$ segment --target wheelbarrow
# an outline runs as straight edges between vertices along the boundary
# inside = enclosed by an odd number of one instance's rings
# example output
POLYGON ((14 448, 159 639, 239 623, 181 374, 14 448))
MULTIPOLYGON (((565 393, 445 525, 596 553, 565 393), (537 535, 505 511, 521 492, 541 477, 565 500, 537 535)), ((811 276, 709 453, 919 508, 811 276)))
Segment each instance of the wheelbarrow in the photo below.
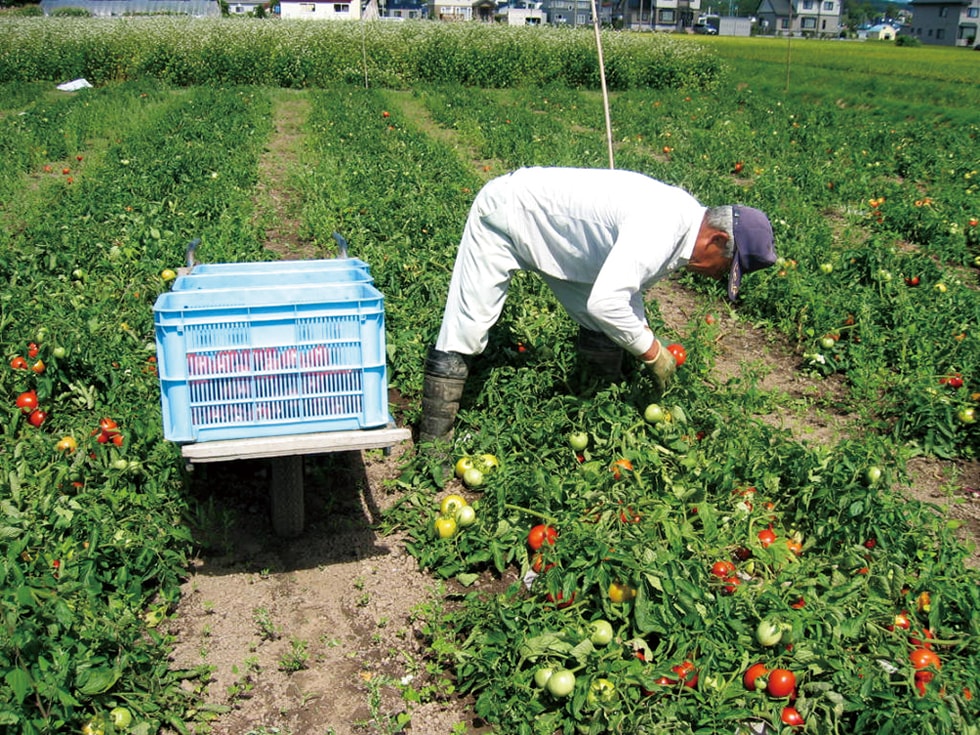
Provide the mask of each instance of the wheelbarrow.
POLYGON ((383 296, 375 287, 367 263, 347 256, 347 243, 335 232, 340 255, 335 259, 254 263, 198 264, 194 257, 199 238, 187 245, 187 262, 170 289, 153 304, 165 439, 179 443, 182 455, 190 464, 252 459, 271 461, 270 503, 272 528, 278 536, 293 537, 302 533, 305 524, 303 458, 310 455, 391 447, 410 438, 410 430, 396 426, 388 408, 383 296))

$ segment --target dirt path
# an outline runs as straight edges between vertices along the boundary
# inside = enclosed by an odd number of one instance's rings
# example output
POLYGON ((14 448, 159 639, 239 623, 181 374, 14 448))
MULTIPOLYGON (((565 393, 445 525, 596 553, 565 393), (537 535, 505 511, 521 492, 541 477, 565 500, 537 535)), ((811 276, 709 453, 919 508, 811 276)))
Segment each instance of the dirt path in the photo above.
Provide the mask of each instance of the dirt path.
MULTIPOLYGON (((207 732, 220 735, 347 735, 406 732, 428 735, 487 733, 491 729, 475 720, 468 702, 455 699, 442 672, 427 669, 423 639, 427 625, 438 626, 442 596, 438 582, 418 570, 399 535, 382 536, 375 529, 385 508, 397 499, 388 482, 398 475, 403 453, 412 449, 402 444, 387 457, 379 450, 328 455, 305 460, 307 531, 297 540, 275 538, 268 517, 268 466, 246 461, 196 467, 191 489, 205 504, 196 534, 205 547, 194 563, 170 629, 176 640, 174 668, 211 667, 211 682, 201 694, 214 717, 207 732), (411 704, 401 695, 402 684, 414 691, 411 704)), ((846 389, 838 379, 816 381, 802 374, 793 347, 768 332, 754 329, 722 304, 712 304, 719 331, 715 380, 720 383, 739 375, 762 375, 758 389, 778 393, 783 409, 769 419, 805 441, 834 443, 850 429, 851 418, 833 408, 846 403, 846 389)), ((302 125, 309 106, 303 93, 285 91, 276 97, 275 132, 261 163, 260 216, 272 248, 286 257, 312 256, 299 234, 298 197, 287 182, 302 158, 302 125)), ((962 488, 980 486, 980 464, 920 460, 913 463, 914 482, 902 491, 945 508, 949 519, 962 525, 963 538, 980 538, 980 499, 962 488)), ((674 282, 659 284, 653 292, 668 323, 679 329, 710 306, 674 282)))

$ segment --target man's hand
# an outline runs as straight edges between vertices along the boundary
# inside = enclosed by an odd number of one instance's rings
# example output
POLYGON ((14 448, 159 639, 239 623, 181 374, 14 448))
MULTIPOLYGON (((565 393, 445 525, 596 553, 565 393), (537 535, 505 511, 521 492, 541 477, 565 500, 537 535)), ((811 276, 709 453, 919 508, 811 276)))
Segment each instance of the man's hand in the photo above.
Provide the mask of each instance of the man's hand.
POLYGON ((676 370, 676 362, 672 354, 656 339, 653 346, 656 350, 655 356, 650 360, 645 360, 644 364, 651 373, 658 389, 661 394, 663 394, 669 381, 673 376, 676 370))

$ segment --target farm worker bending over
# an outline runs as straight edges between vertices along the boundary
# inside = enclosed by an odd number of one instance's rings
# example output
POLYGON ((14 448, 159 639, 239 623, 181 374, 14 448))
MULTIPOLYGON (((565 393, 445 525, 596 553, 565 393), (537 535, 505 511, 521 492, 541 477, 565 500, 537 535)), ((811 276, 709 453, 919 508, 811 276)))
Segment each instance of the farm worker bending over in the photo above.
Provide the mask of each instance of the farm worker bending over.
POLYGON ((484 351, 490 329, 500 317, 511 278, 518 269, 537 272, 580 328, 576 344, 582 362, 601 377, 619 377, 624 351, 638 358, 650 371, 661 392, 676 369, 675 359, 654 335, 645 317, 643 292, 680 267, 715 278, 727 278, 729 299, 736 300, 743 274, 773 265, 776 259, 771 224, 764 213, 754 208, 736 205, 705 208, 688 192, 635 172, 608 169, 524 168, 488 182, 478 193, 469 212, 455 262, 440 332, 426 359, 419 440, 449 440, 472 357, 484 351))

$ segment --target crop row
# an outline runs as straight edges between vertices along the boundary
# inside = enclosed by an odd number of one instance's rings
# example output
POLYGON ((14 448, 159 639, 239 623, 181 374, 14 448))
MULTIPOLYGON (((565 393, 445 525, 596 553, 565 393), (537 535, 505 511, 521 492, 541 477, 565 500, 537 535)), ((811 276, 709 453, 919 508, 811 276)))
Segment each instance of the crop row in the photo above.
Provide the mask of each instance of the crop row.
POLYGON ((15 115, 0 121, 5 147, 31 186, 10 197, 3 221, 5 246, 0 265, 5 286, 2 317, 4 361, 0 376, 4 406, 2 472, 5 482, 0 597, 3 620, 0 666, 7 686, 0 690, 0 723, 21 733, 78 731, 86 721, 108 728, 124 709, 147 733, 166 723, 183 730, 184 711, 192 705, 180 681, 207 673, 168 671, 168 639, 156 629, 176 601, 192 544, 184 473, 174 447, 162 441, 151 305, 165 285, 160 264, 180 264, 182 241, 201 231, 234 242, 237 256, 245 255, 250 237, 242 217, 243 197, 254 185, 256 151, 267 131, 268 101, 250 92, 208 90, 168 93, 152 85, 129 84, 54 99, 40 92, 15 115))
MULTIPOLYGON (((6 18, 0 50, 0 73, 5 80, 64 80, 82 77, 98 83, 152 77, 177 85, 206 84, 253 84, 300 88, 327 86, 338 81, 394 87, 437 81, 496 87, 560 81, 570 86, 600 86, 595 40, 588 34, 541 28, 493 28, 482 24, 277 22, 246 19, 197 19, 174 17, 116 19, 6 18)), ((604 56, 608 83, 613 88, 706 85, 719 76, 720 63, 693 44, 678 43, 667 37, 606 33, 604 56)))

